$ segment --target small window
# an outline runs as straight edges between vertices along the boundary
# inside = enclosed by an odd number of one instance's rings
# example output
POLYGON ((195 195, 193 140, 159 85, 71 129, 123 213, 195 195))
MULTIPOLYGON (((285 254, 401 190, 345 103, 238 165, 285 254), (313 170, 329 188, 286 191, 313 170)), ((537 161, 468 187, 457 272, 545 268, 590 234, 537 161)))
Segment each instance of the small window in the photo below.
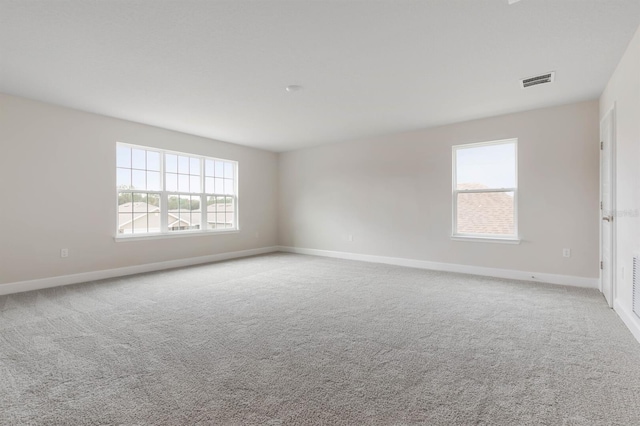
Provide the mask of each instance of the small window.
POLYGON ((181 233, 208 232, 237 229, 237 162, 226 160, 117 143, 116 148, 116 181, 118 201, 117 226, 117 236, 121 237, 141 235, 161 235, 181 233))
POLYGON ((456 146, 453 147, 453 237, 483 238, 513 240, 518 239, 517 220, 517 139, 456 146))

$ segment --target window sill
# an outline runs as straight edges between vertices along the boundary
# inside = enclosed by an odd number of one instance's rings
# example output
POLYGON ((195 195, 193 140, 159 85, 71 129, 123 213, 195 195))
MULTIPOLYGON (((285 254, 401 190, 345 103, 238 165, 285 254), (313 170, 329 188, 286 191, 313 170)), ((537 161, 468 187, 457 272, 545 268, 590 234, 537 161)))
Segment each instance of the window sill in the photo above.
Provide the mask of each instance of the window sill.
POLYGON ((184 232, 174 232, 166 234, 157 234, 125 236, 118 236, 114 237, 114 241, 118 243, 123 242, 138 241, 151 240, 168 239, 190 237, 198 237, 220 235, 240 233, 239 229, 232 229, 234 230, 214 231, 184 232))
POLYGON ((508 244, 520 244, 522 239, 516 238, 484 237, 464 236, 457 236, 455 235, 450 238, 454 241, 475 242, 497 243, 508 244))

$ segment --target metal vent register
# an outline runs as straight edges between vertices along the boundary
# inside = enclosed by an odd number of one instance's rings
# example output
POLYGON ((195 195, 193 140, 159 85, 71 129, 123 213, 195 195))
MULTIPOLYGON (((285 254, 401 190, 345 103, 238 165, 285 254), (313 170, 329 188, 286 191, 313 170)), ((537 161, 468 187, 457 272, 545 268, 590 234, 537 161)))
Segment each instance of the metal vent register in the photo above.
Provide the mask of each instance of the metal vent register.
POLYGON ((555 78, 555 72, 551 72, 540 75, 526 78, 521 80, 522 88, 526 88, 537 85, 549 83, 553 82, 555 78))

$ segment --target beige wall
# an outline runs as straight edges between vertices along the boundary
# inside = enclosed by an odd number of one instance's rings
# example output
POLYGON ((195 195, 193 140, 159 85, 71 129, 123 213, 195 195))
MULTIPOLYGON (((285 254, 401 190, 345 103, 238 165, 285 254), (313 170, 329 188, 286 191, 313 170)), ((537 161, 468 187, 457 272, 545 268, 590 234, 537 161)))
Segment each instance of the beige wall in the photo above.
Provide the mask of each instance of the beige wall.
POLYGON ((0 157, 2 192, 0 223, 6 224, 0 240, 0 284, 272 246, 281 245, 584 277, 598 276, 598 103, 587 102, 468 122, 426 130, 283 153, 276 154, 0 94, 0 137, 3 153, 0 157), (240 162, 240 233, 117 243, 113 240, 116 225, 115 182, 115 141, 151 146, 236 160, 240 162), (501 139, 519 137, 519 213, 521 245, 451 241, 451 145, 501 139), (59 255, 60 248, 70 248, 70 258, 62 259, 59 255), (562 258, 564 247, 572 248, 572 258, 562 258), (275 203, 280 190, 280 204, 275 203))
POLYGON ((280 155, 280 203, 279 228, 281 245, 440 262, 593 278, 598 276, 598 234, 599 174, 598 101, 580 103, 473 121, 425 130, 288 152, 280 155), (519 138, 519 225, 522 241, 521 245, 451 241, 451 145, 504 139, 519 138), (572 258, 562 258, 562 248, 572 249, 572 258), (353 241, 348 241, 348 234, 353 234, 353 241))
POLYGON ((616 104, 616 161, 617 167, 616 214, 615 221, 616 225, 617 279, 615 302, 631 313, 632 289, 632 258, 634 254, 640 254, 640 218, 638 214, 640 207, 640 28, 635 35, 600 99, 600 115, 601 119, 616 104))
POLYGON ((277 193, 277 154, 188 135, 158 128, 0 94, 0 182, 2 190, 0 200, 0 284, 215 254, 277 245, 276 199, 277 193), (122 242, 114 242, 116 223, 115 166, 115 141, 151 146, 239 161, 239 207, 241 232, 232 234, 122 242), (60 258, 60 248, 69 248, 70 258, 60 258))

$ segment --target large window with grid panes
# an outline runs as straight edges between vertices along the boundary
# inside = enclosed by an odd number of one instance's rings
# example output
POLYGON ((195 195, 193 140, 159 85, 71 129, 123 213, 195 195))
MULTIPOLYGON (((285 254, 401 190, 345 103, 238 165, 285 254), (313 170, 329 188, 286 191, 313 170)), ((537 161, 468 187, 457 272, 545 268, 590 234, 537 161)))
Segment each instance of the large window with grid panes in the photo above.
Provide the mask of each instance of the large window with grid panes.
POLYGON ((238 201, 237 187, 238 181, 238 163, 235 161, 121 143, 116 143, 117 228, 116 237, 121 238, 140 236, 155 236, 232 231, 238 229, 237 211, 238 201))

